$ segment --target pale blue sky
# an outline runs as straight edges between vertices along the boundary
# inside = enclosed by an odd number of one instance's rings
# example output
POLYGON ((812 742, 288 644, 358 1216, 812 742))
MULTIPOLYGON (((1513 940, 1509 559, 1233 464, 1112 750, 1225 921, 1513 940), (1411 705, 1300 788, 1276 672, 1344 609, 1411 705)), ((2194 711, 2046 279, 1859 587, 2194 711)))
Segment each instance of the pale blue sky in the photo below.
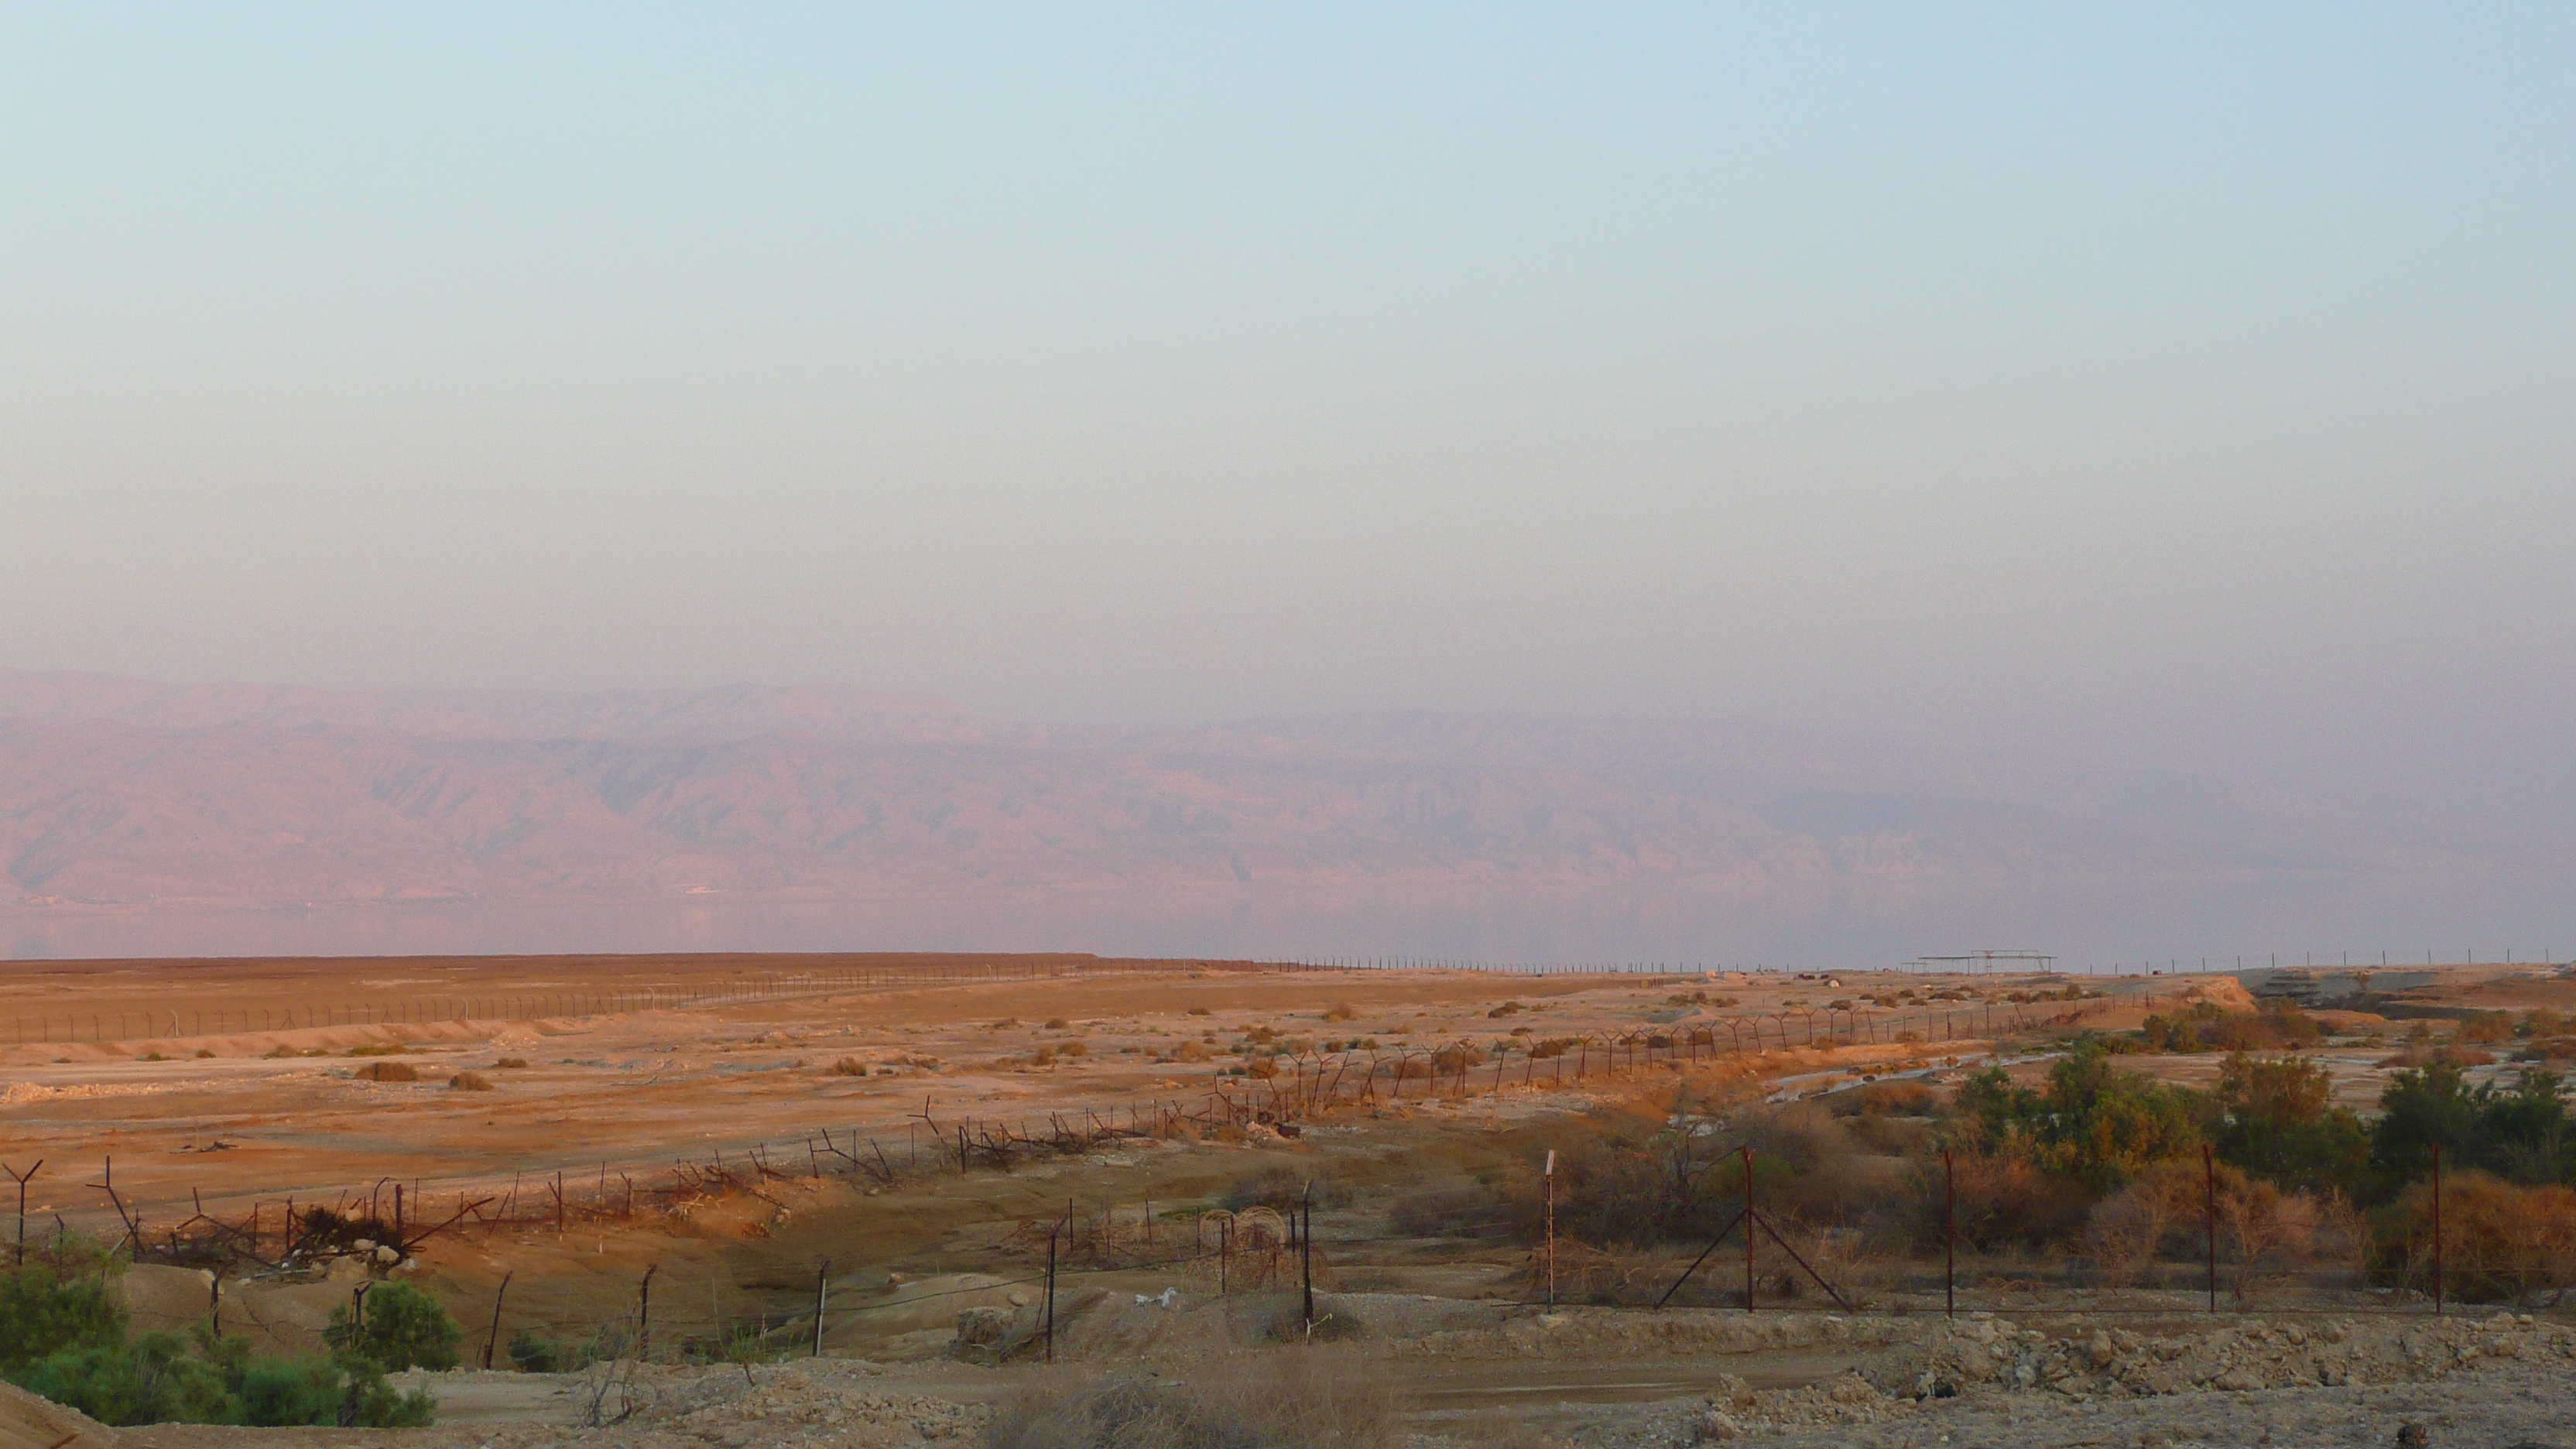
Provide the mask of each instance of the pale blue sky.
POLYGON ((0 664, 330 684, 635 684, 827 680, 934 691, 1018 717, 1179 718, 1378 705, 1709 713, 2366 787, 2460 803, 2576 802, 2566 746, 2576 643, 2576 11, 2564 6, 1986 7, 186 7, 25 6, 0 19, 0 664))

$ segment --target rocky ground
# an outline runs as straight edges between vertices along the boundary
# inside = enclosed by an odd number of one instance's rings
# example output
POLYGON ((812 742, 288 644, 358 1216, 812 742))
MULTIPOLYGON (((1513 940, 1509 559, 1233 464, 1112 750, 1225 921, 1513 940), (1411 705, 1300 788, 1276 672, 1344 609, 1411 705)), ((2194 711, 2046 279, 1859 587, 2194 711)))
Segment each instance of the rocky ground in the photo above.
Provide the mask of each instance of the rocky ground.
MULTIPOLYGON (((1913 1449, 2347 1445, 2351 1446, 2576 1446, 2576 1326, 2523 1315, 2230 1321, 2206 1328, 2060 1320, 2042 1326, 1986 1317, 1940 1320, 1784 1314, 1742 1318, 1702 1310, 1654 1317, 1576 1310, 1335 1349, 1348 1372, 1384 1376, 1407 1401, 1410 1449, 1560 1445, 1621 1449, 1737 1443, 1795 1449, 1913 1449)), ((956 1363, 887 1366, 833 1358, 757 1368, 595 1369, 582 1375, 454 1374, 424 1376, 450 1410, 439 1428, 418 1431, 94 1430, 78 1443, 160 1449, 240 1449, 313 1440, 417 1449, 754 1449, 901 1449, 974 1442, 994 1402, 1065 1377, 1258 1378, 1298 1348, 1260 1348, 1209 1358, 1188 1369, 1140 1358, 986 1370, 956 1363)))

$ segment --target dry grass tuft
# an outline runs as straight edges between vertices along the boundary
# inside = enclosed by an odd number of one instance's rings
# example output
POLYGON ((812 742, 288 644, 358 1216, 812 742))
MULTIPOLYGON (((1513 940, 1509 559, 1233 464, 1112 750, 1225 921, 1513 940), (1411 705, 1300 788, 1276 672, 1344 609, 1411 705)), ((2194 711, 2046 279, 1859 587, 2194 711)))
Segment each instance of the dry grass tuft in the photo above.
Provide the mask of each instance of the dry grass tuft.
POLYGON ((468 1070, 457 1073, 448 1084, 451 1090, 466 1091, 491 1091, 496 1089, 491 1080, 478 1072, 468 1070))
POLYGON ((868 1075, 868 1067, 853 1057, 845 1056, 834 1062, 831 1069, 835 1074, 856 1077, 864 1077, 868 1075))
POLYGON ((1333 1002, 1324 1009, 1322 1019, 1328 1022, 1338 1022, 1355 1020, 1358 1014, 1356 1008, 1346 1002, 1333 1002))
POLYGON ((529 1065, 526 1059, 517 1057, 500 1057, 492 1064, 495 1070, 511 1069, 526 1069, 529 1065))
POLYGON ((419 1072, 411 1064, 397 1061, 374 1061, 357 1069, 354 1075, 360 1079, 381 1082, 415 1082, 419 1080, 419 1072))
POLYGON ((1233 1374, 1214 1370, 1186 1384, 1117 1378, 1050 1379, 1034 1383, 1000 1405, 981 1437, 986 1449, 1389 1449, 1401 1442, 1401 1402, 1390 1378, 1369 1360, 1344 1352, 1296 1349, 1244 1359, 1233 1374))

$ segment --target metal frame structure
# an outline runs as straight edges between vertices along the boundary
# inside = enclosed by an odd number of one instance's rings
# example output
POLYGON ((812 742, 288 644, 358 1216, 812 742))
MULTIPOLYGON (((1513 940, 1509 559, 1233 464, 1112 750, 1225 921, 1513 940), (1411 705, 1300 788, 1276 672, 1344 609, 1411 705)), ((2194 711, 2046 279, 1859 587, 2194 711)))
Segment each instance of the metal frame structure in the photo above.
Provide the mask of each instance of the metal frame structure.
POLYGON ((2054 956, 2033 950, 2011 949, 1983 949, 1960 955, 1928 955, 1900 963, 1900 969, 1922 972, 1952 972, 1983 973, 2000 969, 2045 973, 2053 970, 2054 956))

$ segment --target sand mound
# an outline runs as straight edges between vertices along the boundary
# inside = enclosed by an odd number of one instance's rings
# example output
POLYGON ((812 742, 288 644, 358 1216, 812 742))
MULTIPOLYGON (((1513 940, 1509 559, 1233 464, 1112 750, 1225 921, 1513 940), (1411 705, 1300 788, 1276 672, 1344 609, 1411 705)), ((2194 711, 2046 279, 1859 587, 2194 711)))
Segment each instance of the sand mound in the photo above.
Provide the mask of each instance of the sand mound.
POLYGON ((97 1449, 122 1442, 116 1431, 98 1424, 73 1409, 54 1404, 5 1383, 0 1383, 0 1449, 97 1449))
POLYGON ((2186 1001, 2211 1003, 2231 1011, 2250 1012, 2257 1010, 2257 1002, 2250 992, 2234 977, 2194 978, 2182 988, 2181 994, 2186 1001))

